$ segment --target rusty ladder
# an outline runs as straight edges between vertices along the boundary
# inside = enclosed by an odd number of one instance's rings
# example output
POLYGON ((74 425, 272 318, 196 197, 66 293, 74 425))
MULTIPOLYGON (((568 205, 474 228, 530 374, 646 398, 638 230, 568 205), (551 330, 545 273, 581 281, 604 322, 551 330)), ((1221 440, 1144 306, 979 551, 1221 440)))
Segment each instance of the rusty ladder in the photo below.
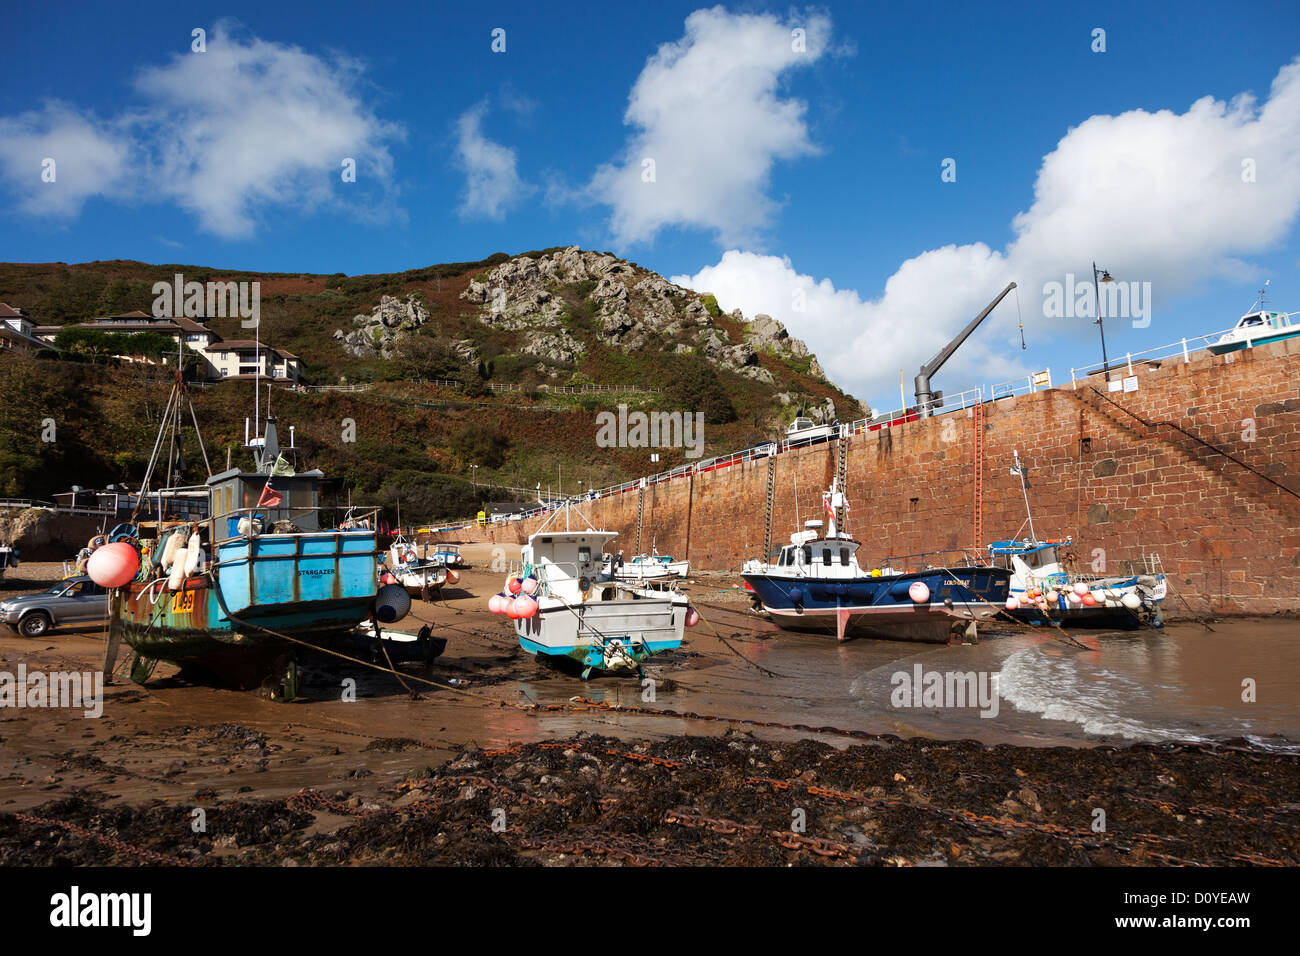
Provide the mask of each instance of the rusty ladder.
POLYGON ((973 505, 973 551, 977 555, 981 552, 983 535, 982 520, 984 454, 984 408, 981 396, 974 406, 974 482, 973 505))
MULTIPOLYGON (((847 428, 842 428, 838 443, 837 456, 837 486, 841 495, 841 503, 846 493, 849 440, 847 428)), ((834 509, 837 529, 841 531, 846 531, 846 508, 842 503, 834 509)))
POLYGON ((764 534, 761 559, 765 561, 771 552, 772 546, 773 518, 776 488, 776 457, 774 453, 767 458, 767 483, 764 534))

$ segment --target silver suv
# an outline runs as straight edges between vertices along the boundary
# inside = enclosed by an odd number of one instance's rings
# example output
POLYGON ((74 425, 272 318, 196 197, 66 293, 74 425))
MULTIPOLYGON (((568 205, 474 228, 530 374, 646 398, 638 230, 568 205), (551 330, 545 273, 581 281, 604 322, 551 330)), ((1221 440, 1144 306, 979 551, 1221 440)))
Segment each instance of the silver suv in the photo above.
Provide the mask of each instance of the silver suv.
POLYGON ((27 637, 40 637, 59 625, 104 621, 107 616, 107 591, 86 576, 77 576, 63 580, 44 592, 7 599, 0 603, 0 620, 27 637))

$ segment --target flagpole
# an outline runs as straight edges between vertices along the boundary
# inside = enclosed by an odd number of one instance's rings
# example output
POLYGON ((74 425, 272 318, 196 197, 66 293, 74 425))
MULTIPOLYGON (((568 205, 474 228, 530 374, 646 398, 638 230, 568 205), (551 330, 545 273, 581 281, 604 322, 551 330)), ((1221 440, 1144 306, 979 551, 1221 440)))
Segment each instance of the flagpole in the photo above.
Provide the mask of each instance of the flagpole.
MULTIPOLYGON (((255 323, 255 405, 254 428, 254 438, 259 437, 261 432, 260 425, 260 375, 261 365, 260 342, 260 317, 255 323)), ((265 464, 265 447, 263 445, 258 458, 265 464)))

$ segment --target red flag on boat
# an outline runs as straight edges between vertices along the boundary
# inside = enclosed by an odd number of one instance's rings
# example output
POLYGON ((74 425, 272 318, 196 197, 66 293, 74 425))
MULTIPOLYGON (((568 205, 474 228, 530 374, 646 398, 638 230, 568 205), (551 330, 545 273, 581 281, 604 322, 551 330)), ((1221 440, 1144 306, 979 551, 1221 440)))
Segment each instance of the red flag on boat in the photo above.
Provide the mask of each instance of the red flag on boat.
POLYGON ((278 491, 273 488, 271 478, 266 483, 257 503, 257 507, 265 507, 272 508, 279 507, 283 501, 283 495, 278 491))
POLYGON ((278 478, 294 475, 294 469, 281 454, 275 462, 270 474, 257 503, 257 507, 265 507, 272 508, 279 507, 283 502, 284 483, 280 482, 281 487, 276 487, 278 478))

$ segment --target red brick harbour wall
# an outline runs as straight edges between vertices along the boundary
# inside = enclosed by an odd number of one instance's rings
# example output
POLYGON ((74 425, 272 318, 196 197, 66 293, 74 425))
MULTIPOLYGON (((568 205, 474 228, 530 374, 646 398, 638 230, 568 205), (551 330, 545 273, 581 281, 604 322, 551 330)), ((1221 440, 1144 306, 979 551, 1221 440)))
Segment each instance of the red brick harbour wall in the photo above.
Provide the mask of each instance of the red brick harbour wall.
MULTIPOLYGON (((983 541, 1015 536, 1026 516, 1018 479, 1009 474, 1013 450, 1028 464, 1036 532, 1043 538, 1074 536, 1082 570, 1103 556, 1107 572, 1119 573, 1122 560, 1157 552, 1174 588, 1198 612, 1261 614, 1300 610, 1300 502, 1267 479, 1300 492, 1300 339, 1232 354, 1136 365, 1137 392, 1108 393, 1118 409, 1087 386, 1107 391, 1101 377, 985 405, 983 541), (1190 434, 1240 459, 1239 465, 1197 443, 1190 434)), ((971 547, 973 534, 974 412, 966 410, 851 438, 848 462, 849 530, 863 543, 860 563, 873 568, 890 555, 971 547)), ((767 464, 761 460, 646 488, 641 547, 688 558, 698 569, 733 570, 762 550, 767 464)), ((828 443, 779 455, 772 541, 783 544, 804 519, 823 516, 820 496, 834 473, 836 444, 828 443)), ((636 553, 636 490, 580 506, 593 525, 621 532, 614 546, 636 553)), ((543 519, 447 534, 448 539, 500 542, 510 556, 543 519)), ((1170 614, 1186 609, 1176 596, 1165 604, 1170 614)))

